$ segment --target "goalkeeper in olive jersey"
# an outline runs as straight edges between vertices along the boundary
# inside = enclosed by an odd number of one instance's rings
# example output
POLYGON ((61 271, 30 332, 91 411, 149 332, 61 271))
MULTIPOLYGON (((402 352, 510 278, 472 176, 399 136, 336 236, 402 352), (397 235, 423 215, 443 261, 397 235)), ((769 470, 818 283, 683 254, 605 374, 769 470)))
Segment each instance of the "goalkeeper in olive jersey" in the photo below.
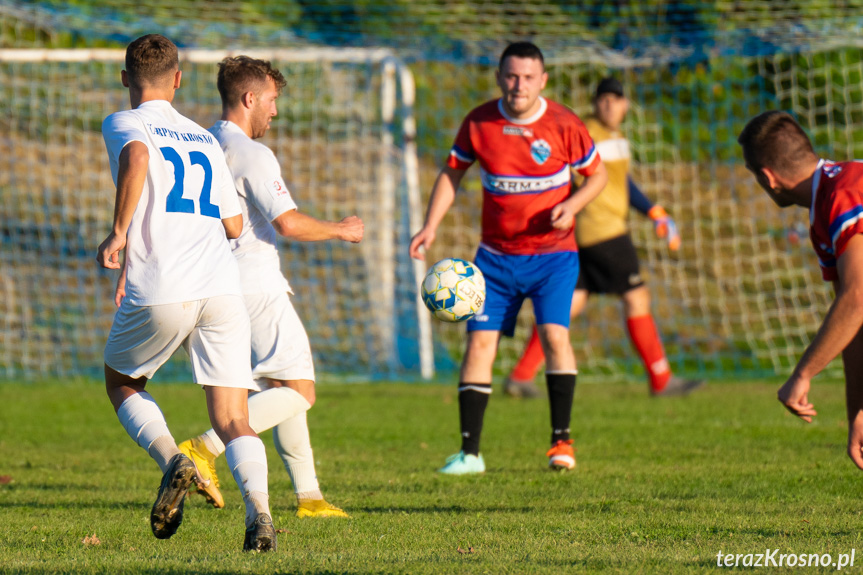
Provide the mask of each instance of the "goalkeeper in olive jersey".
MULTIPOLYGON (((594 102, 594 115, 585 119, 585 124, 608 171, 609 179, 603 191, 577 215, 575 232, 580 255, 580 274, 572 300, 571 314, 574 318, 584 310, 589 294, 614 294, 622 299, 630 339, 640 356, 647 372, 651 394, 655 396, 685 395, 704 383, 700 380, 685 380, 672 374, 650 310, 650 295, 640 273, 638 258, 627 227, 629 205, 654 220, 657 236, 667 238, 670 250, 679 250, 680 240, 675 224, 662 207, 651 203, 640 191, 629 176, 630 152, 628 142, 619 130, 628 109, 628 100, 619 81, 610 77, 599 82, 594 102)), ((504 390, 508 395, 519 397, 534 397, 540 394, 533 381, 545 357, 535 327, 532 336, 522 356, 505 383, 504 390)))

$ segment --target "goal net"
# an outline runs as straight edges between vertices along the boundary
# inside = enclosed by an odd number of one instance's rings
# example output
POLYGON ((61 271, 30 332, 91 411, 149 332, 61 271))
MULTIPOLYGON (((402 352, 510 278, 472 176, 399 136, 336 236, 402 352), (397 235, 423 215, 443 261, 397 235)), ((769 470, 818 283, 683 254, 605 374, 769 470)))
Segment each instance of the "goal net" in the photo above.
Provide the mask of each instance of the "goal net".
MULTIPOLYGON (((633 152, 632 176, 651 199, 667 208, 681 229, 683 248, 673 254, 653 235, 651 223, 635 213, 629 222, 652 298, 652 308, 674 371, 685 375, 741 378, 787 373, 815 333, 832 298, 808 244, 805 210, 777 210, 745 170, 735 138, 749 117, 769 108, 794 112, 824 157, 846 159, 863 156, 863 68, 858 31, 863 22, 863 2, 822 0, 803 2, 608 2, 488 1, 454 4, 437 0, 290 2, 216 0, 112 0, 106 3, 0 0, 0 46, 119 46, 154 29, 208 51, 184 50, 184 81, 176 107, 207 127, 219 116, 214 67, 225 46, 254 47, 286 72, 290 80, 266 143, 276 151, 302 211, 331 220, 356 212, 366 221, 367 238, 362 245, 285 243, 282 264, 296 292, 297 307, 311 335, 319 369, 376 377, 430 374, 435 367, 451 378, 464 350, 464 326, 442 324, 417 308, 416 287, 426 264, 407 261, 406 249, 462 118, 473 107, 500 94, 493 79, 497 58, 507 41, 532 39, 546 52, 549 80, 546 95, 586 115, 598 80, 609 73, 621 78, 632 104, 624 128, 633 152), (340 45, 277 51, 264 46, 340 45)), ((129 105, 119 82, 119 51, 0 52, 0 376, 29 377, 99 373, 103 341, 112 315, 113 274, 98 270, 91 259, 110 222, 113 193, 99 129, 103 116, 129 105)), ((571 331, 581 375, 588 380, 640 379, 644 371, 631 349, 617 298, 593 297, 571 331)), ((472 168, 427 257, 427 264, 446 257, 472 258, 479 238, 481 192, 477 168, 472 168)), ((502 340, 496 371, 509 371, 529 334, 533 318, 528 304, 519 319, 515 338, 502 340)))
MULTIPOLYGON (((282 267, 294 291, 294 304, 306 326, 320 371, 360 373, 380 377, 431 369, 429 319, 426 311, 418 309, 417 287, 422 269, 408 260, 406 248, 411 225, 418 226, 419 202, 415 177, 406 176, 405 164, 416 174, 411 115, 413 81, 403 64, 387 50, 296 49, 241 52, 272 61, 289 81, 278 103, 279 113, 263 141, 273 149, 300 209, 307 214, 335 222, 354 213, 364 219, 366 234, 362 244, 282 242, 282 267), (420 330, 425 330, 425 344, 420 344, 420 330)), ((102 351, 114 310, 112 296, 117 273, 99 269, 94 259, 96 247, 110 229, 113 214, 114 190, 100 129, 104 116, 129 107, 128 94, 119 82, 124 50, 0 50, 0 375, 11 377, 63 376, 101 373, 102 351)), ((228 52, 211 50, 181 50, 182 85, 174 103, 181 112, 207 128, 219 118, 222 109, 215 85, 217 64, 228 52)), ((175 359, 164 369, 162 377, 186 377, 185 359, 175 359)))
MULTIPOLYGON (((631 210, 631 230, 652 299, 652 308, 672 367, 677 373, 717 377, 759 376, 789 372, 816 331, 832 299, 831 287, 823 282, 808 237, 808 213, 804 210, 779 210, 744 168, 736 138, 747 120, 766 109, 791 110, 811 136, 819 154, 829 158, 855 158, 863 154, 863 70, 860 48, 845 42, 826 42, 796 50, 774 49, 766 53, 695 60, 631 58, 601 47, 576 49, 547 58, 548 85, 544 94, 569 106, 582 116, 591 113, 592 94, 599 79, 611 73, 623 81, 632 104, 623 128, 634 153, 632 175, 650 199, 666 207, 679 226, 683 242, 679 252, 672 252, 654 235, 651 221, 631 210)), ((580 372, 589 380, 629 379, 644 372, 629 342, 619 297, 593 295, 583 316, 574 322, 571 332, 580 372)), ((449 103, 479 103, 500 95, 494 83, 494 64, 455 64, 447 68, 448 81, 439 92, 445 95, 433 105, 441 157, 445 154, 464 114, 471 108, 449 103)), ((481 190, 477 172, 470 173, 440 234, 431 259, 446 256, 471 257, 477 248, 481 190)), ((501 341, 498 368, 505 374, 519 357, 534 320, 531 313, 520 314, 515 337, 501 341)), ((456 356, 463 347, 463 334, 455 328, 439 325, 456 356)), ((432 67, 415 66, 419 79, 432 67)), ((432 172, 424 174, 424 190, 430 186, 432 172)))

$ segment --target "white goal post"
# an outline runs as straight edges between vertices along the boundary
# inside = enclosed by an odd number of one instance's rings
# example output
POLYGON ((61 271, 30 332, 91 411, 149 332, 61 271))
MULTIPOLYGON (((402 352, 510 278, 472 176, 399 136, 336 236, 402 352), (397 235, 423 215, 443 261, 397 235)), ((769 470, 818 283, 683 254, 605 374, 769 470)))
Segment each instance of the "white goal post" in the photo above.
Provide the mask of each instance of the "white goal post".
MULTIPOLYGON (((360 245, 283 243, 283 268, 295 292, 295 304, 307 328, 320 372, 366 373, 378 379, 417 371, 427 379, 435 373, 430 316, 417 295, 425 265, 407 258, 407 240, 422 224, 414 111, 415 90, 412 73, 390 49, 306 48, 261 50, 179 50, 183 81, 174 103, 181 112, 206 127, 219 118, 220 105, 215 83, 216 64, 226 56, 242 54, 271 61, 288 80, 269 134, 262 140, 274 150, 301 211, 332 221, 355 213, 365 221, 366 237, 360 245)), ((25 377, 92 374, 101 371, 101 350, 113 313, 113 275, 98 269, 92 254, 110 226, 114 193, 99 129, 103 117, 128 106, 128 96, 118 80, 126 51, 111 49, 1 49, 0 56, 0 284, 7 296, 1 309, 0 376, 25 377)))

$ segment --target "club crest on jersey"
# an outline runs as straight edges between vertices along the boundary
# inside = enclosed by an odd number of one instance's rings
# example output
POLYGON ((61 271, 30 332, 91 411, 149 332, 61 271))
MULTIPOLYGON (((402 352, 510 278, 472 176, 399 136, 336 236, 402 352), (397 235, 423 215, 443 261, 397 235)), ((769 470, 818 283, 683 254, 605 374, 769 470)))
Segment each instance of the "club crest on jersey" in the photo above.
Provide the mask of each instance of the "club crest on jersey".
POLYGON ((842 171, 842 166, 838 165, 828 165, 823 168, 824 173, 829 178, 833 178, 837 175, 842 171))
POLYGON ((551 147, 545 140, 537 139, 531 145, 530 152, 533 159, 536 163, 541 165, 547 161, 551 154, 551 147))

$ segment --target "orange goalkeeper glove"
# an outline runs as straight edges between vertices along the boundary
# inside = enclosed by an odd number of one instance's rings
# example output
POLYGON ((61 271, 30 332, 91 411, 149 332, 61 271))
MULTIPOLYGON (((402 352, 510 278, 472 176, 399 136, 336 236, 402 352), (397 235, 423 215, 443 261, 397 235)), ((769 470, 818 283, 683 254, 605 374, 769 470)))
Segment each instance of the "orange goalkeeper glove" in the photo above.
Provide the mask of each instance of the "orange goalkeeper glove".
POLYGON ((664 208, 656 204, 649 210, 647 215, 654 223, 655 232, 657 237, 666 239, 669 249, 676 252, 680 248, 681 240, 676 225, 672 218, 668 215, 664 208))

